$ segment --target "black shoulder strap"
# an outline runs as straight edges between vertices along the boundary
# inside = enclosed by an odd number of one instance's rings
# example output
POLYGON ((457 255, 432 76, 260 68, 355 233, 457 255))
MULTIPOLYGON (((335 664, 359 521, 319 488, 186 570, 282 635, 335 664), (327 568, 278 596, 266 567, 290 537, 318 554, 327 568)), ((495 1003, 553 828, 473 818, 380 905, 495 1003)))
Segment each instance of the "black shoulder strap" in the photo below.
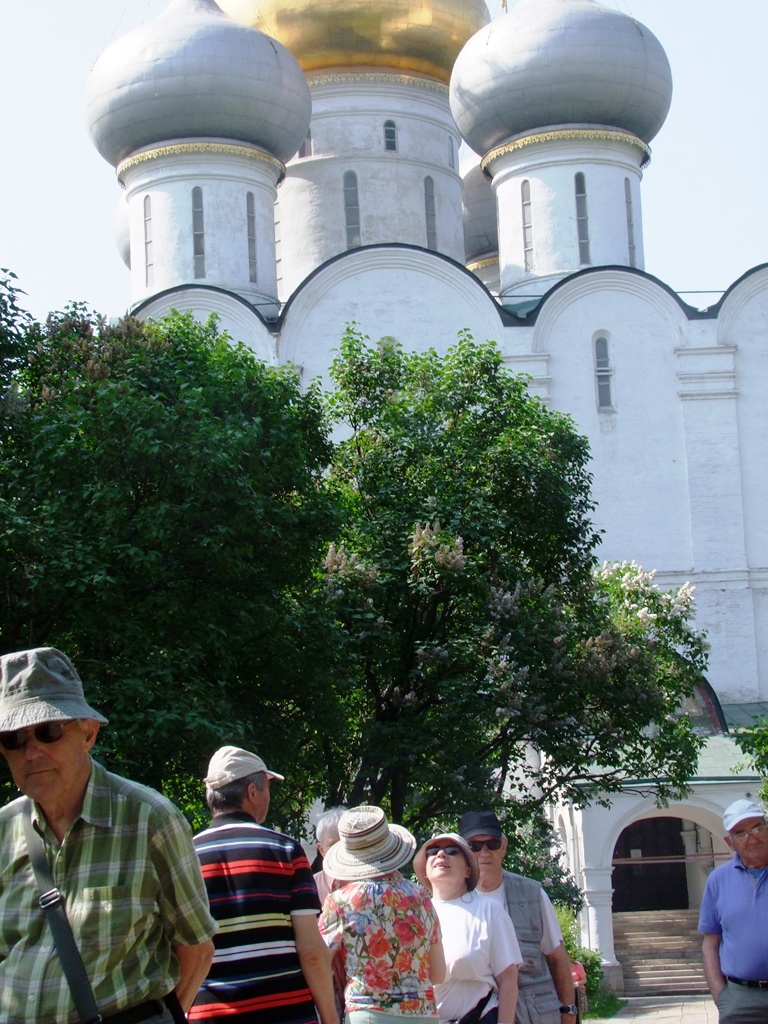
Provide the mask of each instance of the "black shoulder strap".
POLYGON ((86 971, 67 918, 61 894, 56 887, 46 856, 42 840, 33 825, 31 816, 32 802, 27 800, 22 811, 22 820, 29 856, 40 893, 39 904, 44 911, 53 936, 55 945, 74 1003, 82 1024, 98 1024, 102 1019, 97 1007, 86 971))

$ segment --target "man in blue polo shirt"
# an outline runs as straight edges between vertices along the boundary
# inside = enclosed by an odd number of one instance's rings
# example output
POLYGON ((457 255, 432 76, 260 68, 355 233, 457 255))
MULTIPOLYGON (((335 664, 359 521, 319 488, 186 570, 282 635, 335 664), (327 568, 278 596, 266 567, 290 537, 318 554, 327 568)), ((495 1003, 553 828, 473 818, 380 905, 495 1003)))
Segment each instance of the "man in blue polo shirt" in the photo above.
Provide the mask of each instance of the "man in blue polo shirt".
POLYGON ((708 879, 701 907, 698 928, 703 934, 703 965, 708 985, 718 1008, 720 1024, 768 1024, 768 827, 763 809, 752 801, 741 799, 730 805, 724 813, 725 841, 734 852, 733 858, 713 871, 708 879))

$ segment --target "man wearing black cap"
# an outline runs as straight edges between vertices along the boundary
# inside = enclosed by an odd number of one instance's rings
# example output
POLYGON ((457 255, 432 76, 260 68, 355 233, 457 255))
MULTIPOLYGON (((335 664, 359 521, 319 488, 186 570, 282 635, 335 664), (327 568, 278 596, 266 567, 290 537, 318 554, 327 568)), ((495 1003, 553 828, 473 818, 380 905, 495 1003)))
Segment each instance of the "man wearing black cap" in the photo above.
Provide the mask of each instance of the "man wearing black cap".
POLYGON ((479 891, 503 904, 513 922, 523 957, 518 977, 519 993, 516 1017, 517 1024, 574 1024, 577 1009, 570 960, 563 944, 561 931, 550 900, 538 882, 505 870, 501 867, 509 844, 493 811, 468 811, 460 819, 459 832, 476 855, 480 870, 479 891))

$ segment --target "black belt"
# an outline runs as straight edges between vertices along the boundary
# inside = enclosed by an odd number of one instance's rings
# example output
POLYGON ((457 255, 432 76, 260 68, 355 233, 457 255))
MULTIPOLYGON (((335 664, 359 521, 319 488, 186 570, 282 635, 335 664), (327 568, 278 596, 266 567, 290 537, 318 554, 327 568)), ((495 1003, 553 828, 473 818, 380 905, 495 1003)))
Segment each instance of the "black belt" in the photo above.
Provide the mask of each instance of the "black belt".
POLYGON ((102 1018, 102 1024, 137 1024, 154 1016, 162 1014, 166 1008, 164 1000, 150 1000, 145 1002, 102 1018))
POLYGON ((731 976, 725 976, 727 981, 750 988, 754 988, 764 990, 768 990, 768 980, 747 980, 738 978, 731 976))

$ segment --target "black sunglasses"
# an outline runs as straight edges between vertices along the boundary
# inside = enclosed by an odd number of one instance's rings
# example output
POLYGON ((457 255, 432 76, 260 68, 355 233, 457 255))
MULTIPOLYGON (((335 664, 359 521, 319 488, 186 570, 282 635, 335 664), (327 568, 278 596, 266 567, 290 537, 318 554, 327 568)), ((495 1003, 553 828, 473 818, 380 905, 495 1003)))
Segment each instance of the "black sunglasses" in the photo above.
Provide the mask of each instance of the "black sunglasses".
POLYGON ((460 847, 453 845, 447 846, 437 846, 429 847, 426 851, 426 857, 430 858, 434 856, 439 852, 442 852, 451 857, 463 854, 463 852, 460 847))
POLYGON ((470 848, 474 853, 479 853, 485 846, 490 851, 497 851, 501 848, 502 842, 501 838, 489 838, 491 839, 479 840, 468 840, 468 844, 470 848))
POLYGON ((32 728, 23 728, 6 732, 0 732, 0 744, 6 751, 16 751, 22 749, 28 741, 28 732, 33 732, 35 739, 44 744, 53 744, 62 739, 67 722, 55 721, 41 724, 32 728))

